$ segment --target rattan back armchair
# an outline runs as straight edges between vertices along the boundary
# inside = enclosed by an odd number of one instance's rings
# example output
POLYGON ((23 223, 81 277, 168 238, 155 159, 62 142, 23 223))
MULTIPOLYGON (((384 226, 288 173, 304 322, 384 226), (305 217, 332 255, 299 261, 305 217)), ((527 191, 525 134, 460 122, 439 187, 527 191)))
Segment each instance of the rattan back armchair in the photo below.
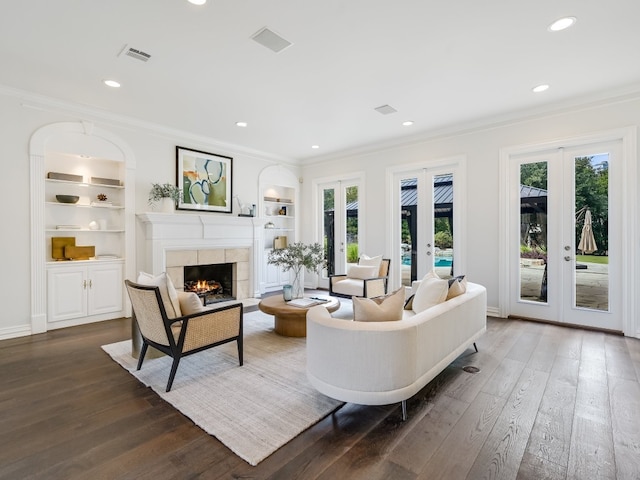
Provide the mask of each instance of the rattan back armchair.
POLYGON ((237 341, 239 365, 243 366, 243 304, 238 303, 175 318, 168 318, 158 286, 141 285, 125 279, 126 287, 131 301, 135 318, 142 336, 143 342, 136 370, 141 368, 147 350, 150 345, 174 359, 166 388, 169 393, 181 358, 225 343, 237 341))

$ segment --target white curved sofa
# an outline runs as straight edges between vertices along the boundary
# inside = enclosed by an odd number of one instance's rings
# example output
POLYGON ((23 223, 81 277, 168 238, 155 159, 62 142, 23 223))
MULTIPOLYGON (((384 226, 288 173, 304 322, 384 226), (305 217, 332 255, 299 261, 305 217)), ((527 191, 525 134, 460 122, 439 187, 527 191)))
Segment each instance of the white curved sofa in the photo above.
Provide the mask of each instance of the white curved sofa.
POLYGON ((366 405, 384 405, 402 401, 403 419, 406 419, 406 401, 420 390, 480 337, 486 330, 486 288, 480 285, 469 282, 465 293, 418 313, 408 310, 403 311, 403 320, 384 322, 359 322, 333 318, 323 306, 312 307, 307 313, 307 376, 311 384, 320 392, 330 397, 341 401, 366 405))

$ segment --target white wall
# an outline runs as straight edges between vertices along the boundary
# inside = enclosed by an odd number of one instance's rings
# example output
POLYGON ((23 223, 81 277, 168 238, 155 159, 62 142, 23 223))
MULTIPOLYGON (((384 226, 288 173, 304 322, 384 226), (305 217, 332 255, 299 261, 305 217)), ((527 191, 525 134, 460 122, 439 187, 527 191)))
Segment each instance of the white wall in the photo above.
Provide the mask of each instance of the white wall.
MULTIPOLYGON (((35 131, 43 126, 56 122, 85 120, 94 122, 95 126, 107 130, 120 137, 134 152, 136 164, 136 213, 149 211, 147 197, 151 182, 175 183, 175 146, 181 146, 233 157, 233 194, 238 195, 244 203, 258 203, 258 175, 262 169, 275 163, 274 159, 265 158, 248 153, 241 148, 233 149, 204 139, 149 126, 133 126, 124 119, 102 120, 99 111, 92 117, 91 113, 75 114, 69 113, 75 106, 64 105, 60 107, 28 99, 24 100, 10 93, 5 94, 0 89, 0 156, 2 168, 0 179, 2 222, 5 231, 0 237, 0 250, 2 270, 2 287, 0 291, 0 303, 3 307, 0 316, 0 339, 22 334, 30 328, 30 276, 29 139, 35 131), (38 105, 38 108, 23 106, 22 103, 38 105)), ((140 251, 144 243, 137 242, 138 247, 136 271, 140 268, 144 256, 140 251)), ((298 167, 289 166, 297 177, 298 167)), ((234 200, 233 215, 239 213, 234 200)), ((139 226, 136 230, 137 238, 142 230, 139 226)))
MULTIPOLYGON (((384 218, 385 206, 385 169, 390 166, 437 160, 462 155, 467 159, 467 187, 466 223, 463 227, 463 233, 466 237, 466 263, 468 279, 487 286, 489 311, 498 311, 498 257, 499 191, 499 149, 509 146, 539 143, 625 127, 640 125, 640 98, 636 98, 613 101, 570 109, 528 119, 431 139, 408 145, 382 149, 368 153, 344 156, 320 163, 304 166, 303 171, 302 205, 312 205, 312 179, 326 177, 328 171, 333 176, 361 171, 366 174, 365 213, 366 229, 364 233, 367 253, 376 254, 383 252, 387 255, 391 253, 386 241, 387 223, 384 218)), ((303 241, 315 241, 316 216, 306 215, 302 220, 303 241)), ((635 284, 640 285, 640 277, 635 284)))
MULTIPOLYGON (((498 308, 498 182, 499 149, 508 146, 537 143, 640 124, 640 96, 579 108, 573 108, 547 115, 436 138, 398 147, 381 149, 364 154, 343 156, 321 163, 290 168, 303 179, 301 201, 303 209, 313 205, 311 186, 313 179, 353 172, 365 172, 366 243, 368 252, 390 251, 385 243, 387 229, 383 214, 385 210, 385 169, 392 165, 408 164, 462 155, 467 158, 467 220, 464 231, 468 239, 466 252, 469 278, 488 287, 488 308, 498 308)), ((3 170, 0 179, 2 222, 5 228, 0 240, 2 271, 0 338, 11 336, 12 332, 23 330, 30 325, 29 178, 28 146, 30 137, 39 128, 53 122, 88 120, 122 138, 134 151, 136 162, 136 212, 148 211, 147 194, 151 182, 175 182, 175 145, 232 156, 234 160, 234 192, 246 203, 258 203, 258 177, 260 170, 276 161, 247 153, 240 147, 236 150, 215 145, 213 141, 141 126, 116 119, 103 121, 99 115, 65 113, 69 108, 46 105, 42 108, 22 106, 23 100, 0 90, 0 157, 3 170)), ((316 228, 315 215, 299 215, 302 241, 313 241, 316 228)), ((24 103, 34 105, 28 98, 24 103)))

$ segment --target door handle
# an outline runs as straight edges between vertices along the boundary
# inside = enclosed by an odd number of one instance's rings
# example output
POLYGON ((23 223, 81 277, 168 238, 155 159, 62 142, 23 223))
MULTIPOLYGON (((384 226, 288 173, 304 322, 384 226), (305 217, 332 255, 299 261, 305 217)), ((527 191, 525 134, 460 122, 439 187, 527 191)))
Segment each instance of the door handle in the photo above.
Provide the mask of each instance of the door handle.
POLYGON ((431 251, 427 251, 427 255, 430 256, 432 255, 432 252, 431 251))
POLYGON ((570 261, 571 259, 571 257, 569 256, 565 256, 564 259, 566 261, 570 261))

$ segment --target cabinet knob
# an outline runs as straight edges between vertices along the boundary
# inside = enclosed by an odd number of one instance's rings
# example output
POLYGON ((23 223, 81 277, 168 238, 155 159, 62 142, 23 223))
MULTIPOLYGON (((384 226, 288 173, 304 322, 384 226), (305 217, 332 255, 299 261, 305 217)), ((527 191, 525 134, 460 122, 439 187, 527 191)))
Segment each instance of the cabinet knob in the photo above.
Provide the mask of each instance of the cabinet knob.
POLYGON ((89 288, 92 288, 92 280, 89 280, 89 288))
POLYGON ((87 287, 87 282, 85 279, 83 282, 83 288, 86 289, 87 287))

